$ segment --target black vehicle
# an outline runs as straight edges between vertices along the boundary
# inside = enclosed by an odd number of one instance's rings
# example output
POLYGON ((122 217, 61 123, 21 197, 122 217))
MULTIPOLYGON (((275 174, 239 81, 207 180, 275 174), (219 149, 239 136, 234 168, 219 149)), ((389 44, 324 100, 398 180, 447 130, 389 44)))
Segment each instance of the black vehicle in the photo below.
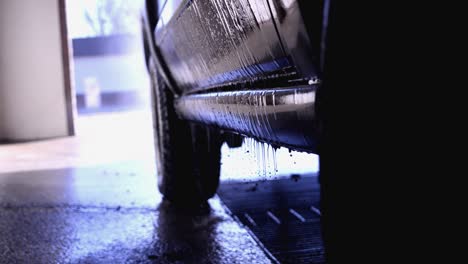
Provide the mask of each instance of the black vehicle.
POLYGON ((224 1, 146 1, 145 28, 146 57, 153 83, 158 172, 160 190, 168 200, 179 203, 200 203, 213 196, 219 183, 220 146, 225 140, 232 146, 242 144, 242 136, 248 136, 275 146, 283 146, 296 150, 317 153, 317 137, 318 125, 316 113, 316 97, 320 84, 324 7, 322 1, 307 2, 291 0, 286 1, 250 0, 228 2, 224 1), (308 9, 307 16, 300 11, 308 9))
MULTIPOLYGON (((154 85, 157 140, 159 157, 160 189, 167 199, 180 203, 201 202, 215 194, 219 173, 219 147, 224 139, 233 146, 241 140, 231 140, 226 134, 248 136, 273 145, 318 154, 320 158, 321 219, 327 263, 342 263, 379 263, 390 257, 400 262, 403 258, 391 237, 403 244, 406 237, 417 238, 407 221, 410 217, 387 208, 406 207, 409 213, 421 203, 409 203, 415 195, 412 188, 406 196, 401 190, 416 175, 423 175, 424 166, 414 160, 429 148, 417 144, 419 134, 410 132, 410 128, 429 115, 416 105, 428 93, 423 83, 433 79, 425 73, 416 74, 417 69, 441 69, 428 61, 443 48, 428 45, 443 34, 434 34, 435 26, 429 25, 434 13, 423 11, 425 6, 418 4, 415 9, 394 3, 325 0, 319 1, 294 0, 188 1, 167 1, 159 3, 148 0, 145 24, 148 63, 154 85), (425 29, 428 37, 426 42, 416 40, 425 29), (421 14, 430 14, 431 19, 420 19, 421 14), (390 219, 405 224, 389 225, 390 219), (370 252, 380 253, 374 258, 370 252)), ((433 129, 435 121, 431 120, 431 128, 417 131, 422 135, 433 129)), ((409 243, 407 252, 411 253, 416 243, 409 243)))

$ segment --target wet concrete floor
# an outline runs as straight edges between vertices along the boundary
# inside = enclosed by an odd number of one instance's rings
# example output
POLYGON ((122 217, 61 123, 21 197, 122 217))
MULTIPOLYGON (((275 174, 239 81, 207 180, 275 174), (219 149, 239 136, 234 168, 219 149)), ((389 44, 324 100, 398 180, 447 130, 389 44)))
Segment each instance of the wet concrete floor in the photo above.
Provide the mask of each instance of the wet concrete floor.
POLYGON ((217 197, 210 200, 207 208, 190 211, 175 208, 163 200, 156 188, 156 180, 153 169, 142 164, 133 162, 86 168, 60 169, 0 173, 0 263, 271 263, 269 259, 245 229, 228 214, 217 197))
MULTIPOLYGON (((156 187, 151 111, 131 111, 82 116, 76 119, 78 136, 26 143, 0 145, 0 263, 270 263, 269 259, 253 239, 248 231, 228 214, 217 197, 210 200, 210 210, 191 212, 176 210, 163 201, 156 187)), ((221 180, 247 180, 252 181, 274 179, 274 166, 268 166, 269 172, 263 172, 255 152, 247 148, 228 149, 223 145, 221 180)), ((318 165, 318 160, 290 153, 285 149, 280 149, 276 152, 278 175, 310 171, 311 164, 318 165)))

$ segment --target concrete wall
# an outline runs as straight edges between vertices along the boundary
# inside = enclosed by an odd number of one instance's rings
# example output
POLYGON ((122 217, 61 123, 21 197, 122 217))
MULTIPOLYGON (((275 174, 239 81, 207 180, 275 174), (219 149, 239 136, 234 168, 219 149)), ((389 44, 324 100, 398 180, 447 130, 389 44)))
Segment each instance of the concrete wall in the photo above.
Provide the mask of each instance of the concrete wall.
POLYGON ((64 64, 62 53, 63 49, 61 35, 59 0, 0 0, 0 139, 15 141, 20 141, 65 136, 73 133, 69 123, 74 121, 69 116, 65 89, 64 64))

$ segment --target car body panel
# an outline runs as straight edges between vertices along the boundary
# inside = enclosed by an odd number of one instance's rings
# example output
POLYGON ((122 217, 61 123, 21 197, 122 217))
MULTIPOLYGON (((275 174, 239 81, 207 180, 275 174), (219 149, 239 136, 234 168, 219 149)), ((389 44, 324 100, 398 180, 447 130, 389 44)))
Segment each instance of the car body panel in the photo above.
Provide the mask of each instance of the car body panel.
POLYGON ((236 91, 226 91, 214 93, 206 93, 183 96, 176 101, 176 107, 180 115, 185 119, 223 128, 254 138, 267 142, 275 146, 283 146, 298 150, 317 153, 317 134, 315 107, 317 85, 305 85, 293 88, 282 88, 236 91))
MULTIPOLYGON (((303 59, 304 55, 310 56, 310 45, 296 1, 273 1, 261 0, 222 1, 214 0, 208 1, 196 0, 188 1, 177 0, 165 2, 155 30, 156 45, 172 77, 176 81, 179 94, 204 91, 214 87, 230 85, 234 83, 276 79, 286 75, 288 80, 316 78, 318 74, 313 60, 303 59), (285 35, 280 37, 278 29, 285 35), (284 44, 281 39, 287 40, 284 44), (276 23, 280 23, 278 28, 276 23)), ((255 89, 259 87, 244 87, 255 89)))
POLYGON ((318 129, 316 111, 316 93, 320 86, 320 73, 322 25, 322 1, 312 2, 313 10, 305 9, 305 0, 246 0, 232 1, 210 0, 169 0, 156 5, 163 9, 157 13, 157 22, 152 30, 154 53, 159 71, 170 89, 175 95, 175 108, 180 118, 230 131, 278 146, 283 146, 302 151, 317 153, 317 141, 318 129))

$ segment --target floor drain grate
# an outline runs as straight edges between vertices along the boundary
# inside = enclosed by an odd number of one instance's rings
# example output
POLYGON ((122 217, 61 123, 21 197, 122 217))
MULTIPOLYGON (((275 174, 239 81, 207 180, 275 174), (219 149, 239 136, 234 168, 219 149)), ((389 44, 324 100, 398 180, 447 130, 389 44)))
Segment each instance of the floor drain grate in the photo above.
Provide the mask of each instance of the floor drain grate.
POLYGON ((304 175, 298 178, 296 174, 292 179, 285 179, 251 182, 225 182, 221 184, 218 194, 227 207, 244 225, 248 227, 268 251, 278 260, 282 263, 325 263, 323 245, 321 237, 320 210, 319 204, 320 190, 317 175, 304 175))

